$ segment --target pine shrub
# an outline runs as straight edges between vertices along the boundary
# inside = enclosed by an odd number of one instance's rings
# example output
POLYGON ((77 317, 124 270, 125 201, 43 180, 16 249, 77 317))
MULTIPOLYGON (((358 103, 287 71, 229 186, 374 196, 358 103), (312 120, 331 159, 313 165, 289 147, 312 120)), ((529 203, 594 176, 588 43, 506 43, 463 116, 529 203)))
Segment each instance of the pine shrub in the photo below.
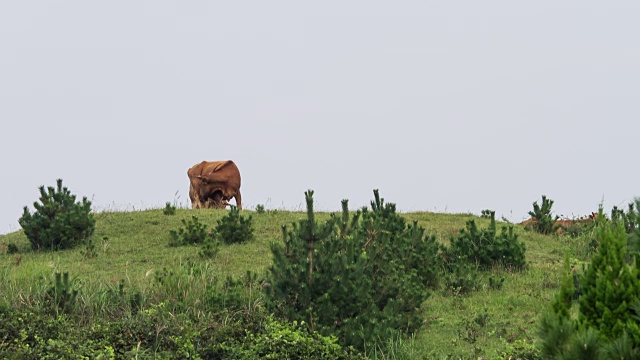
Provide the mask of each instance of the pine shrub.
POLYGON ((19 252, 19 250, 18 246, 14 243, 13 242, 9 242, 7 245, 7 254, 14 254, 19 252))
POLYGON ((533 204, 533 211, 530 211, 529 214, 532 218, 532 222, 530 225, 533 229, 535 231, 542 234, 550 234, 556 231, 557 227, 553 224, 558 220, 559 216, 552 216, 552 211, 551 209, 554 202, 553 200, 549 199, 544 195, 542 195, 542 204, 539 205, 536 200, 533 204))
POLYGON ((491 212, 490 217, 491 221, 488 228, 479 230, 473 219, 468 221, 465 228, 461 230, 459 236, 451 240, 451 244, 446 252, 446 257, 451 262, 456 262, 460 259, 465 259, 483 269, 488 269, 497 265, 518 270, 526 266, 525 254, 526 250, 524 243, 520 241, 512 226, 506 227, 502 227, 499 234, 496 229, 495 212, 491 212))
POLYGON ((55 280, 51 287, 46 292, 44 296, 44 303, 57 314, 62 313, 70 313, 73 309, 75 305, 77 296, 79 292, 74 283, 74 281, 69 279, 69 273, 65 272, 62 274, 56 271, 55 276, 55 280))
POLYGON ((640 281, 637 261, 630 265, 625 260, 627 248, 626 244, 627 236, 624 226, 621 222, 611 222, 598 219, 597 234, 601 245, 577 285, 574 276, 568 269, 568 260, 565 260, 564 279, 558 294, 541 321, 539 331, 541 339, 541 352, 544 358, 565 359, 591 358, 612 359, 636 359, 640 354, 640 281), (573 307, 576 292, 580 293, 577 311, 573 307))
POLYGON ((241 215, 239 210, 235 206, 231 206, 230 212, 217 221, 217 225, 214 232, 216 240, 226 244, 243 243, 253 240, 254 236, 254 232, 252 220, 252 216, 245 217, 241 215))
POLYGON ((76 202, 76 196, 71 194, 67 188, 62 186, 62 179, 57 179, 57 188, 49 187, 45 190, 44 186, 39 187, 40 195, 40 203, 34 202, 35 211, 32 215, 26 205, 19 222, 31 244, 33 250, 57 250, 75 247, 93 234, 95 227, 95 220, 91 211, 91 202, 84 196, 81 202, 76 202))
POLYGON ((444 267, 444 284, 447 292, 452 295, 462 295, 470 293, 479 289, 481 285, 478 278, 478 270, 475 264, 471 264, 468 260, 466 256, 457 256, 453 258, 449 257, 444 267))
POLYGON ((305 322, 310 329, 325 335, 336 335, 342 345, 351 345, 363 350, 366 344, 382 343, 400 333, 411 333, 419 327, 422 321, 419 308, 428 295, 428 288, 437 284, 437 273, 439 266, 437 253, 439 249, 434 237, 425 235, 424 230, 415 223, 409 225, 397 212, 394 204, 386 203, 374 189, 375 200, 371 204, 371 210, 364 208, 351 216, 348 211, 347 200, 343 201, 342 216, 333 215, 326 223, 317 223, 313 209, 313 191, 305 192, 307 207, 307 218, 292 225, 292 229, 283 226, 283 243, 272 245, 274 260, 269 270, 269 285, 267 291, 270 306, 277 315, 283 316, 291 321, 305 322))
POLYGON ((187 245, 202 244, 214 241, 216 241, 211 232, 207 230, 207 226, 199 221, 197 216, 192 216, 190 220, 182 220, 183 227, 176 230, 170 230, 170 239, 169 246, 182 246, 187 245))
POLYGON ((601 244, 598 252, 593 257, 590 265, 585 272, 583 283, 583 293, 580 299, 580 321, 590 327, 597 329, 606 338, 613 339, 627 333, 638 347, 640 343, 640 325, 633 316, 631 305, 640 297, 640 281, 637 264, 629 266, 625 261, 627 238, 623 226, 614 223, 610 226, 602 227, 598 229, 601 244))
POLYGON ((166 202, 165 208, 163 210, 163 214, 168 216, 177 214, 176 213, 176 206, 171 204, 170 202, 166 202))

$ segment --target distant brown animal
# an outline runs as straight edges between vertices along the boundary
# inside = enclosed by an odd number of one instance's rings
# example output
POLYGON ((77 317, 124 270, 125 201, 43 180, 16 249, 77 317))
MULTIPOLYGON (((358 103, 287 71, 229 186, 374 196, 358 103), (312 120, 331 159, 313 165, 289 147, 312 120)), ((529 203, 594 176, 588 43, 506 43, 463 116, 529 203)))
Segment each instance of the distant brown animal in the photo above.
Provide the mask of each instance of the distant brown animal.
MULTIPOLYGON (((553 226, 555 230, 556 234, 561 234, 566 231, 567 227, 575 224, 593 222, 597 217, 599 213, 593 212, 587 216, 572 220, 566 219, 559 219, 555 221, 553 226)), ((536 223, 536 219, 532 217, 520 223, 518 223, 526 228, 530 228, 536 223)))
POLYGON ((229 205, 228 201, 235 197, 237 209, 242 210, 240 187, 241 183, 240 173, 235 163, 229 159, 224 161, 203 161, 195 165, 188 169, 187 173, 190 183, 189 195, 192 203, 192 208, 223 208, 229 205))

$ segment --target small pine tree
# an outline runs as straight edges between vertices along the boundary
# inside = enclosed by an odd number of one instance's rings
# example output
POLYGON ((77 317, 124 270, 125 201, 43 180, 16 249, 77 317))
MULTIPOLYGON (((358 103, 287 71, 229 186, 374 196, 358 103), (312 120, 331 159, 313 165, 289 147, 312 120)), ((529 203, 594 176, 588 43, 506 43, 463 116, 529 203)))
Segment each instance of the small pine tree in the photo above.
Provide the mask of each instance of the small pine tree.
POLYGON ((242 243, 251 241, 254 237, 254 232, 252 220, 252 216, 244 217, 235 206, 231 206, 231 208, 227 215, 223 216, 221 219, 217 220, 217 225, 214 231, 214 235, 216 239, 225 244, 242 243))
POLYGON ((165 208, 163 210, 163 214, 166 215, 175 215, 176 213, 176 206, 171 204, 170 202, 166 202, 165 208))
POLYGON ((561 287, 552 305, 553 311, 560 317, 566 319, 570 319, 570 311, 573 302, 575 290, 574 275, 571 269, 570 261, 568 256, 565 257, 563 272, 563 278, 561 287))
POLYGON ((182 219, 183 227, 176 230, 173 229, 169 231, 170 237, 169 246, 180 246, 198 244, 203 244, 211 242, 215 242, 215 240, 212 233, 207 230, 207 226, 201 223, 196 216, 192 216, 190 220, 182 219))
POLYGON ((487 269, 496 265, 500 265, 518 270, 526 267, 525 255, 526 249, 524 243, 518 240, 518 235, 513 230, 513 226, 506 227, 502 227, 501 232, 497 233, 495 218, 495 212, 491 211, 490 216, 491 221, 487 229, 479 229, 473 220, 468 221, 465 228, 461 230, 457 238, 452 239, 451 244, 447 252, 446 257, 455 262, 458 259, 463 258, 472 263, 477 264, 480 268, 487 269))
POLYGON ((40 195, 40 203, 34 202, 35 211, 32 215, 26 205, 19 222, 31 244, 32 249, 36 250, 40 249, 57 250, 71 248, 79 244, 93 234, 95 227, 95 220, 91 211, 91 202, 84 196, 81 202, 76 202, 76 196, 71 194, 67 188, 62 186, 62 179, 57 179, 57 188, 49 187, 45 190, 44 186, 39 187, 40 195))
POLYGON ((439 266, 437 252, 439 248, 434 237, 424 235, 424 231, 415 224, 407 226, 403 218, 396 213, 394 204, 384 204, 376 189, 371 211, 365 208, 350 217, 346 200, 342 202, 343 211, 341 216, 334 215, 326 223, 317 223, 313 209, 313 191, 309 190, 305 194, 307 206, 307 218, 294 224, 291 230, 283 227, 283 244, 272 244, 274 259, 269 271, 269 283, 268 292, 269 304, 276 314, 295 321, 304 321, 311 329, 325 335, 336 335, 341 343, 363 349, 365 345, 388 339, 400 332, 411 332, 418 328, 422 321, 418 309, 427 296, 427 287, 436 282, 439 266))
POLYGON ((549 199, 544 195, 542 195, 542 203, 540 206, 536 200, 533 204, 533 210, 528 213, 532 217, 533 221, 531 225, 536 232, 543 234, 551 234, 558 229, 554 226, 559 217, 550 215, 552 213, 551 209, 554 202, 553 200, 549 199))
POLYGON ((600 249, 593 257, 590 265, 587 269, 582 283, 583 289, 583 294, 580 299, 580 319, 582 323, 598 330, 604 336, 609 339, 614 339, 627 333, 636 345, 640 345, 640 325, 633 317, 632 305, 640 296, 640 281, 637 264, 630 266, 625 262, 627 235, 623 225, 618 223, 612 223, 611 226, 604 226, 597 229, 600 240, 600 249))
POLYGON ((69 279, 69 273, 65 272, 62 274, 56 271, 55 275, 55 281, 52 286, 48 289, 44 295, 45 304, 49 306, 57 315, 61 313, 69 313, 74 307, 79 290, 74 285, 74 281, 69 279))
POLYGON ((565 277, 560 290, 550 310, 545 313, 540 324, 541 352, 544 358, 563 359, 591 359, 595 358, 614 359, 636 359, 640 354, 640 281, 637 263, 630 265, 625 262, 626 248, 626 232, 621 222, 610 222, 598 217, 596 230, 600 243, 600 247, 582 277, 577 290, 581 295, 578 300, 579 304, 576 318, 571 310, 575 281, 574 277, 568 275, 568 261, 565 262, 565 277))

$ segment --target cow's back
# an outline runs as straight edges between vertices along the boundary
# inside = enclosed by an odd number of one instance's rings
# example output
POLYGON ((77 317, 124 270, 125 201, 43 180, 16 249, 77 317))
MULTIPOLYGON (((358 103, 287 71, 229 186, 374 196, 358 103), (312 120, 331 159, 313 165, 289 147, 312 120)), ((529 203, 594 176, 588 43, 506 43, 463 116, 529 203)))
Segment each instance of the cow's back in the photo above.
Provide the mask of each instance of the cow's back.
POLYGON ((241 179, 239 170, 235 163, 231 160, 225 160, 221 161, 203 161, 191 167, 187 172, 188 176, 192 181, 193 186, 197 185, 194 180, 198 176, 204 176, 216 182, 223 184, 232 188, 239 189, 241 184, 241 179))

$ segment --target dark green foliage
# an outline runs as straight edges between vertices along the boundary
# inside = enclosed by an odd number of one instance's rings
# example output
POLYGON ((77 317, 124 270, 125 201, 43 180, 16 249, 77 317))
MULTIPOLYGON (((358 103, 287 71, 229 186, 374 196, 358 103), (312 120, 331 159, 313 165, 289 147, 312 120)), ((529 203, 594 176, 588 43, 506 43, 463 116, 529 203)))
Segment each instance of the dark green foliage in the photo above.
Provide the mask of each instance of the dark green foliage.
POLYGON ((166 202, 166 205, 164 209, 163 210, 163 214, 166 215, 175 215, 176 213, 176 206, 172 205, 170 202, 166 202))
POLYGON ((640 345, 640 325, 632 316, 631 305, 640 295, 640 280, 638 276, 638 269, 636 265, 628 266, 625 261, 627 236, 622 225, 613 223, 612 225, 598 228, 600 243, 599 251, 593 256, 592 261, 584 276, 583 287, 583 294, 580 299, 580 321, 588 326, 597 329, 605 338, 614 339, 627 333, 636 345, 640 345))
POLYGON ((259 214, 263 214, 265 213, 265 209, 264 205, 260 204, 259 204, 257 205, 256 206, 256 213, 259 214))
POLYGON ((87 239, 86 241, 85 239, 85 249, 81 251, 82 256, 87 259, 92 258, 94 258, 98 256, 95 245, 91 239, 87 239))
POLYGON ((635 203, 629 203, 627 212, 616 207, 613 208, 611 214, 611 220, 613 223, 622 224, 628 235, 627 242, 627 251, 626 262, 631 263, 634 257, 640 256, 640 198, 636 198, 635 203))
POLYGON ((478 290, 481 285, 478 279, 478 270, 476 265, 469 262, 466 256, 457 256, 455 257, 448 257, 448 258, 444 266, 444 284, 448 293, 452 295, 463 295, 478 290))
POLYGON ((260 293, 259 288, 259 284, 255 273, 248 271, 244 276, 237 278, 231 276, 227 276, 222 285, 217 291, 210 292, 207 300, 207 304, 217 311, 225 312, 231 309, 241 309, 248 299, 252 301, 256 301, 256 294, 260 293))
POLYGON ((545 358, 566 359, 636 359, 640 353, 640 280, 637 263, 630 265, 625 262, 627 236, 622 222, 609 222, 598 217, 596 230, 600 245, 598 251, 593 257, 583 276, 579 277, 580 281, 577 288, 575 282, 576 276, 569 271, 568 260, 565 260, 564 279, 559 292, 550 311, 545 314, 540 325, 541 349, 545 358), (574 291, 580 293, 577 317, 573 316, 572 305, 575 298, 574 291))
POLYGON ((525 254, 526 249, 524 243, 518 240, 518 236, 514 231, 512 226, 502 228, 500 233, 496 232, 495 213, 491 212, 491 221, 489 227, 485 229, 478 229, 474 220, 469 220, 466 225, 466 228, 461 230, 459 236, 451 240, 451 244, 446 252, 446 257, 449 262, 457 262, 463 259, 477 265, 482 269, 489 269, 497 265, 518 270, 526 267, 525 254))
POLYGON ((635 232, 638 228, 640 223, 640 198, 635 200, 635 203, 629 203, 627 212, 614 206, 611 212, 611 220, 616 223, 621 223, 627 233, 631 233, 635 232))
POLYGON ((502 289, 505 279, 504 277, 496 278, 492 277, 494 276, 490 276, 489 279, 489 286, 491 289, 498 290, 502 289))
POLYGON ((179 314, 165 316, 163 306, 159 305, 136 315, 109 319, 98 319, 91 325, 79 324, 69 317, 53 317, 43 313, 13 309, 0 310, 0 358, 7 359, 155 359, 354 359, 361 358, 354 350, 343 348, 332 338, 308 331, 304 326, 279 322, 264 312, 260 312, 248 321, 234 318, 225 313, 226 320, 219 316, 192 318, 179 314))
POLYGON ((341 216, 334 216, 322 225, 316 221, 313 209, 313 191, 306 192, 307 218, 293 225, 292 231, 283 226, 283 244, 273 244, 272 249, 274 261, 269 271, 268 295, 271 307, 277 314, 293 321, 305 322, 309 328, 325 335, 335 334, 342 344, 355 346, 362 349, 365 343, 372 344, 385 341, 400 332, 414 332, 420 325, 422 320, 418 309, 427 296, 427 287, 437 285, 438 258, 437 253, 439 248, 434 237, 425 235, 424 230, 415 223, 407 225, 404 219, 396 213, 394 204, 385 204, 375 189, 371 210, 364 208, 350 218, 346 200, 342 203, 343 211, 341 216))
POLYGON ((18 246, 14 243, 13 242, 9 242, 7 245, 7 254, 14 254, 19 252, 19 250, 18 246))
POLYGON ((540 345, 541 353, 544 359, 562 359, 567 350, 570 345, 570 341, 574 338, 577 328, 576 324, 570 319, 561 316, 551 311, 546 311, 543 315, 539 325, 540 345))
POLYGON ((213 258, 218 254, 220 246, 219 242, 214 240, 208 240, 203 243, 203 244, 199 254, 200 254, 201 257, 205 259, 209 259, 213 258))
POLYGON ((196 216, 192 216, 190 220, 182 220, 183 227, 182 227, 177 230, 170 230, 170 239, 169 246, 180 246, 198 244, 202 244, 216 241, 212 233, 207 230, 207 226, 199 222, 198 218, 196 216))
POLYGON ((530 211, 529 214, 532 218, 532 222, 530 225, 534 231, 543 234, 550 234, 555 232, 556 228, 554 225, 556 221, 560 217, 551 215, 552 212, 551 209, 554 202, 553 200, 549 199, 544 195, 542 195, 542 203, 540 206, 536 200, 533 204, 533 211, 530 211))
POLYGON ((215 229, 215 238, 221 242, 226 244, 241 243, 247 242, 253 240, 254 236, 254 231, 252 221, 252 216, 245 217, 241 215, 239 210, 235 206, 231 206, 230 210, 227 215, 223 216, 221 219, 217 220, 217 225, 215 229))
POLYGON ((640 359, 640 346, 636 343, 634 343, 627 334, 623 334, 622 336, 604 345, 602 349, 602 354, 604 359, 610 359, 614 360, 625 359, 640 359))
POLYGON ((565 234, 573 238, 578 238, 576 237, 587 235, 594 231, 595 225, 596 225, 595 221, 590 221, 585 220, 581 221, 575 221, 568 225, 563 227, 565 234))
POLYGON ((40 195, 40 203, 34 202, 35 211, 32 215, 26 205, 19 222, 31 244, 32 249, 57 250, 71 248, 77 245, 93 234, 95 226, 95 220, 91 211, 91 202, 84 196, 81 202, 76 202, 76 196, 71 194, 67 188, 62 186, 62 179, 57 179, 57 188, 49 187, 45 190, 44 186, 39 187, 40 195))
POLYGON ((481 211, 481 217, 484 218, 490 218, 492 211, 494 214, 494 211, 493 211, 489 209, 485 209, 481 211))
POLYGON ((66 271, 62 274, 57 272, 55 274, 55 281, 52 285, 46 292, 44 296, 44 303, 52 310, 57 314, 62 313, 69 313, 73 310, 79 290, 73 285, 73 280, 69 280, 69 275, 66 271))
POLYGON ((574 273, 571 269, 569 258, 565 257, 563 272, 563 278, 561 286, 552 305, 553 310, 555 314, 562 318, 568 319, 570 315, 570 311, 574 298, 574 293, 576 292, 574 280, 574 273))

